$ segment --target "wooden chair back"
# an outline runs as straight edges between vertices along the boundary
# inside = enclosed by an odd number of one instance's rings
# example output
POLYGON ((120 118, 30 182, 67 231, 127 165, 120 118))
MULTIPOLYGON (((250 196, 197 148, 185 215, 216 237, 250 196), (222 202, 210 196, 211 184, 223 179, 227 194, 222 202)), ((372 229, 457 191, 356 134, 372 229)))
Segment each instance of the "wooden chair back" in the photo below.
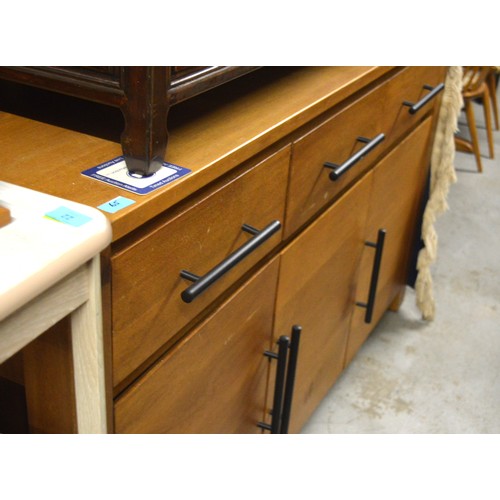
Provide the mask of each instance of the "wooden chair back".
POLYGON ((463 66, 463 93, 474 93, 480 89, 485 82, 493 67, 469 67, 463 66))

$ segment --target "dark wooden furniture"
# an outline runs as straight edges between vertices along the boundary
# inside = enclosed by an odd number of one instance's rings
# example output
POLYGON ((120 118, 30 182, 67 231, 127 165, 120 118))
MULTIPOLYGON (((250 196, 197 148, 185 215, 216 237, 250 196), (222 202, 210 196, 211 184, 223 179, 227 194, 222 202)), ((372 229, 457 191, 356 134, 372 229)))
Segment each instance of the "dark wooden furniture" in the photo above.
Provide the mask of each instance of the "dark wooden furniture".
MULTIPOLYGON (((193 170, 189 175, 148 195, 139 196, 81 176, 82 171, 117 155, 119 144, 6 113, 0 113, 0 131, 6 147, 0 150, 0 177, 96 207, 122 194, 136 203, 109 216, 113 227, 113 242, 102 258, 110 424, 116 433, 237 432, 265 432, 281 412, 276 409, 276 393, 282 392, 280 363, 272 353, 293 351, 282 340, 301 329, 289 426, 290 432, 298 432, 386 311, 398 308, 404 293, 409 260, 425 186, 446 69, 442 67, 306 67, 288 71, 280 70, 263 83, 259 71, 233 82, 239 90, 249 76, 252 84, 239 91, 207 93, 211 106, 170 131, 167 160, 193 170), (204 276, 265 231, 267 236, 254 250, 193 299, 184 292, 192 286, 189 275, 204 276), (37 168, 27 177, 21 167, 36 162, 37 168)), ((43 380, 37 394, 39 403, 44 401, 60 384, 43 380)), ((65 354, 62 348, 49 359, 65 354)), ((281 421, 273 430, 284 431, 281 421)), ((30 363, 43 362, 31 356, 30 363)))
POLYGON ((167 117, 170 107, 189 98, 257 69, 253 67, 204 67, 172 66, 170 67, 0 67, 0 78, 38 87, 120 108, 125 120, 125 126, 121 138, 123 153, 129 171, 145 175, 151 174, 159 169, 165 158, 168 139, 167 117))

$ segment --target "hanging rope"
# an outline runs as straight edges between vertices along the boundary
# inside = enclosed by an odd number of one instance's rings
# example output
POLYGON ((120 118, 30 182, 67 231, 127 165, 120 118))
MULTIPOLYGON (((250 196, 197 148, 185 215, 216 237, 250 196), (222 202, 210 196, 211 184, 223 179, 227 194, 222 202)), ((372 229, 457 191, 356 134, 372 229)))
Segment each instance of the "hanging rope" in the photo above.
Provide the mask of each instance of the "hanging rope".
POLYGON ((454 136, 457 129, 458 120, 463 103, 461 90, 463 73, 461 65, 449 68, 445 84, 445 88, 440 109, 431 159, 431 171, 429 199, 424 212, 422 227, 422 239, 425 245, 418 255, 417 266, 418 273, 415 285, 417 306, 426 320, 433 320, 435 315, 435 304, 431 270, 431 266, 437 258, 438 242, 438 236, 434 226, 437 217, 448 209, 447 198, 450 185, 457 180, 454 167, 455 149, 454 136))

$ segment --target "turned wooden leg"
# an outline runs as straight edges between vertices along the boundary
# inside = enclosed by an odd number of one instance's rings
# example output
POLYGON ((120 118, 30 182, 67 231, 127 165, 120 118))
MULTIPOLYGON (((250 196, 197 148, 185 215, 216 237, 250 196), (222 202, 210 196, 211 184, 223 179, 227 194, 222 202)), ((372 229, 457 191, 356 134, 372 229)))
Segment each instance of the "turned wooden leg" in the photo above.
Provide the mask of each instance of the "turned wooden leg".
POLYGON ((496 130, 499 130, 499 119, 498 110, 497 93, 497 89, 495 73, 491 71, 487 79, 488 86, 495 120, 495 126, 496 130))
POLYGON ((478 170, 480 173, 483 171, 482 166, 478 139, 472 102, 468 98, 465 102, 465 107, 467 120, 471 136, 472 146, 473 152, 477 162, 478 170))
POLYGON ((491 113, 491 108, 490 95, 487 87, 485 87, 485 94, 483 99, 484 111, 485 120, 487 133, 489 152, 490 158, 494 159, 494 146, 492 126, 491 113))
POLYGON ((168 104, 167 93, 169 74, 167 67, 125 67, 124 72, 124 81, 125 101, 121 108, 125 121, 125 127, 121 137, 123 151, 128 170, 143 175, 148 175, 158 171, 164 160, 168 138, 167 127, 168 104))

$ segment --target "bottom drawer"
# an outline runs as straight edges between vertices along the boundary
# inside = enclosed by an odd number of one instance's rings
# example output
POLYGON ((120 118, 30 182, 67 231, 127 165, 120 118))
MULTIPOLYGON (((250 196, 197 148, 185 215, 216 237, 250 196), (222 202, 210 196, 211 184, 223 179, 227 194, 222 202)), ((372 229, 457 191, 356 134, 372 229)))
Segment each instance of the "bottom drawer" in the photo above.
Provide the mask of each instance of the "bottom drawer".
POLYGON ((245 284, 207 319, 183 339, 115 402, 115 432, 120 433, 249 433, 262 432, 257 423, 264 420, 269 363, 263 352, 270 349, 273 324, 273 311, 278 273, 278 258, 275 258, 245 284))

